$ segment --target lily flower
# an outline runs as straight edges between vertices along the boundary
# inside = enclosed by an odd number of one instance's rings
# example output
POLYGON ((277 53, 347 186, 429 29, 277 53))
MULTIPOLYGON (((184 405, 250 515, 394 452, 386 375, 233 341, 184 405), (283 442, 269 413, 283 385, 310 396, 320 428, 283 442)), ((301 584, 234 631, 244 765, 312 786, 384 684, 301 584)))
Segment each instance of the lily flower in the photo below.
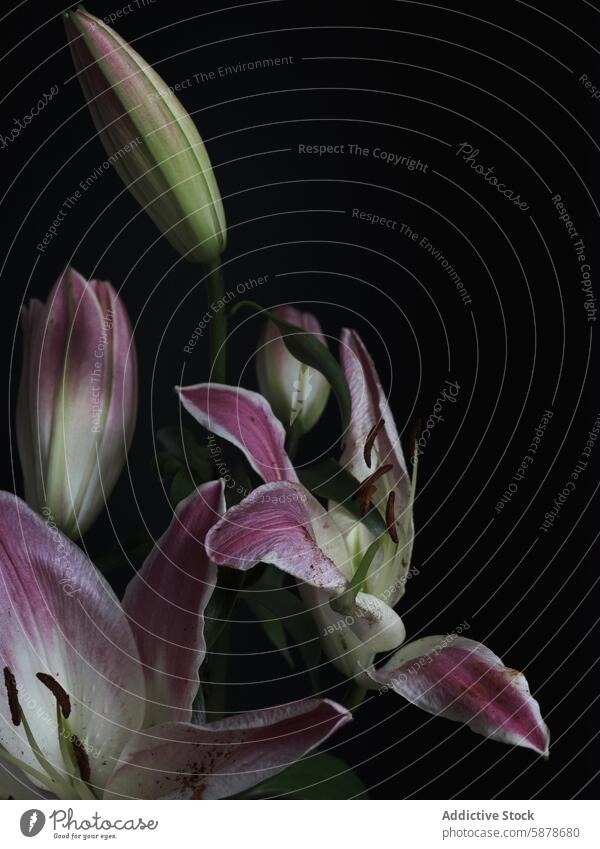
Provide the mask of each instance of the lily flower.
MULTIPOLYGON (((340 342, 340 358, 351 396, 352 414, 340 460, 341 465, 362 483, 356 497, 360 497, 363 514, 372 506, 379 512, 388 532, 375 554, 365 584, 370 592, 393 608, 404 594, 411 559, 414 531, 412 514, 416 467, 411 482, 398 433, 388 400, 373 362, 357 331, 343 329, 340 342)), ((330 510, 351 551, 354 572, 376 538, 363 522, 356 520, 343 505, 331 505, 330 510)))
POLYGON ((70 266, 58 279, 45 304, 34 299, 22 311, 24 354, 16 417, 17 438, 27 502, 73 538, 83 534, 101 511, 121 472, 133 435, 137 411, 137 361, 130 322, 122 301, 108 282, 87 281, 70 266))
POLYGON ((208 264, 217 262, 226 245, 226 224, 222 201, 206 148, 193 121, 171 89, 135 50, 102 20, 81 8, 64 13, 65 26, 78 77, 94 123, 111 162, 129 190, 176 250, 188 260, 208 264))
MULTIPOLYGON (((284 343, 282 333, 272 320, 266 320, 260 340, 256 360, 257 377, 261 393, 269 402, 275 414, 287 428, 295 424, 302 433, 307 433, 318 422, 329 398, 330 386, 326 378, 319 372, 302 363, 291 354, 284 343)), ((277 317, 297 327, 301 327, 314 336, 327 348, 327 343, 318 320, 310 313, 300 311, 290 306, 284 306, 273 309, 277 317)))
MULTIPOLYGON (((338 670, 367 689, 392 689, 426 711, 465 723, 484 736, 547 753, 548 731, 523 675, 506 667, 498 657, 481 644, 451 635, 418 640, 399 649, 383 667, 375 669, 375 655, 401 647, 405 638, 404 625, 392 606, 404 591, 407 562, 393 553, 376 564, 371 541, 366 552, 352 537, 354 522, 346 527, 338 506, 327 512, 300 482, 284 447, 285 431, 262 396, 244 389, 214 384, 201 384, 177 389, 183 406, 204 427, 236 445, 265 482, 229 511, 207 533, 206 546, 209 557, 217 564, 247 571, 259 562, 271 563, 298 580, 300 592, 320 627, 324 649, 338 670), (356 577, 366 558, 369 570, 356 591, 356 577), (351 592, 353 606, 340 613, 340 602, 351 592), (385 579, 370 572, 374 568, 385 573, 385 579)), ((370 358, 356 333, 344 331, 342 356, 353 400, 353 419, 345 452, 347 463, 356 473, 369 469, 368 499, 378 507, 388 492, 385 511, 388 529, 397 522, 405 546, 412 536, 411 505, 412 492, 392 417, 370 358), (399 517, 389 515, 390 492, 398 494, 399 517), (355 456, 360 446, 362 460, 355 456)))
MULTIPOLYGON (((77 546, 46 523, 13 494, 0 493, 0 647, 7 698, 0 699, 0 765, 7 762, 17 793, 30 783, 38 792, 64 799, 128 798, 211 799, 234 795, 265 780, 311 750, 351 718, 346 710, 327 700, 312 699, 235 716, 207 725, 192 724, 192 704, 199 684, 198 671, 206 652, 203 630, 205 609, 215 585, 216 568, 205 553, 204 536, 225 509, 221 482, 208 482, 179 504, 170 525, 128 587, 121 605, 109 585, 77 546)), ((11 777, 5 772, 3 787, 11 777)))
POLYGON ((351 577, 352 559, 344 538, 331 516, 306 488, 302 486, 284 448, 285 430, 265 399, 256 392, 210 383, 177 389, 184 407, 207 429, 231 442, 244 452, 251 466, 266 483, 253 491, 238 505, 230 509, 207 541, 214 562, 246 570, 260 562, 272 563, 300 580, 302 596, 323 629, 342 620, 352 623, 341 637, 342 647, 330 654, 335 665, 349 677, 359 674, 371 663, 376 652, 393 650, 404 640, 405 630, 401 620, 391 607, 367 592, 357 592, 352 616, 341 617, 328 604, 344 592, 351 577))

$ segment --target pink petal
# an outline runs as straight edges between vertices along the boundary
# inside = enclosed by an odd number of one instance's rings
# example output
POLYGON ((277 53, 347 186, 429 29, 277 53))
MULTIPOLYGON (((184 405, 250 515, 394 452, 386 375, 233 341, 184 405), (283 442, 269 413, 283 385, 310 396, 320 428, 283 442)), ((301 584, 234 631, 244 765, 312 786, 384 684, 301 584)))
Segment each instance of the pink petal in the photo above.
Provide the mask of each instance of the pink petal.
MULTIPOLYGON (((90 757, 92 783, 102 785, 114 768, 115 760, 131 733, 140 727, 144 711, 144 689, 143 674, 134 638, 118 601, 109 585, 75 544, 48 524, 11 493, 0 493, 0 656, 3 666, 9 666, 16 678, 22 708, 43 751, 53 763, 62 764, 58 743, 55 700, 48 689, 36 678, 37 671, 53 675, 70 697, 72 706, 69 722, 72 729, 83 742, 90 757)), ((12 754, 38 767, 24 738, 22 726, 17 728, 11 723, 6 696, 3 692, 0 696, 0 743, 12 754)))
POLYGON ((137 642, 145 673, 147 705, 144 726, 171 721, 189 722, 192 703, 199 686, 198 671, 205 657, 206 647, 203 633, 205 609, 215 585, 218 570, 208 559, 204 546, 206 533, 225 511, 222 482, 211 482, 204 485, 179 504, 169 527, 127 588, 123 604, 137 642))
POLYGON ((84 533, 101 510, 121 471, 133 433, 137 406, 137 366, 130 325, 124 306, 109 283, 88 282, 72 268, 67 268, 56 283, 45 306, 34 300, 23 312, 24 360, 17 414, 17 428, 28 503, 39 511, 48 505, 59 527, 73 537, 84 533))
POLYGON ((84 531, 103 508, 119 477, 133 437, 137 413, 138 396, 137 379, 137 356, 129 317, 122 300, 109 282, 92 281, 91 285, 102 312, 104 336, 95 352, 103 355, 96 359, 96 372, 107 372, 102 375, 104 387, 101 399, 102 415, 102 430, 97 434, 96 461, 93 465, 79 512, 80 530, 84 531))
POLYGON ((369 672, 371 678, 380 685, 388 686, 411 702, 429 713, 467 724, 476 733, 509 744, 524 746, 547 756, 549 741, 549 732, 542 718, 537 701, 531 696, 527 682, 522 673, 504 666, 500 658, 483 645, 469 639, 449 635, 423 638, 401 648, 381 670, 369 672))
POLYGON ((68 289, 70 280, 75 286, 80 280, 85 287, 85 280, 73 269, 69 268, 59 277, 51 291, 46 304, 34 299, 22 311, 23 348, 24 352, 17 411, 17 432, 19 452, 24 478, 26 496, 29 503, 40 507, 46 503, 44 474, 42 470, 47 469, 53 430, 54 413, 62 382, 70 321, 68 298, 68 289))
POLYGON ((351 713, 332 701, 312 699, 232 717, 203 727, 186 724, 163 724, 134 737, 123 753, 124 765, 116 769, 107 789, 106 797, 123 797, 149 799, 219 799, 238 794, 280 772, 317 746, 351 719, 351 713))
POLYGON ((260 394, 237 387, 226 386, 212 383, 176 388, 184 407, 206 429, 231 442, 242 450, 253 469, 266 481, 288 480, 296 482, 298 478, 284 448, 285 430, 273 413, 267 401, 260 394))
MULTIPOLYGON (((361 481, 367 478, 379 465, 392 464, 392 469, 378 481, 372 501, 384 515, 390 490, 395 492, 395 513, 398 522, 404 525, 407 517, 403 515, 409 501, 410 480, 394 419, 373 362, 358 334, 354 331, 345 329, 342 333, 340 345, 340 358, 349 386, 352 402, 352 415, 341 460, 342 465, 361 481), (376 438, 371 455, 371 467, 366 464, 364 456, 365 444, 371 430, 382 418, 384 423, 376 438)), ((404 593, 409 554, 404 545, 396 548, 389 539, 378 553, 370 571, 366 586, 369 591, 394 606, 404 593)), ((367 549, 372 537, 360 523, 354 523, 349 542, 358 551, 367 549)), ((409 527, 409 537, 414 535, 412 517, 409 527)))
POLYGON ((340 344, 340 359, 350 390, 352 402, 352 416, 341 461, 360 481, 373 472, 377 465, 392 464, 393 468, 386 477, 387 491, 380 494, 382 499, 386 500, 389 489, 397 490, 396 512, 401 512, 408 502, 410 485, 406 464, 393 416, 372 359, 358 334, 354 330, 343 329, 340 344), (384 421, 384 426, 377 437, 372 455, 371 467, 367 466, 363 455, 365 443, 370 431, 382 417, 384 421))
POLYGON ((99 346, 105 344, 105 355, 110 351, 103 314, 92 283, 87 283, 74 269, 67 269, 56 288, 56 297, 65 299, 68 318, 68 326, 64 341, 64 362, 60 363, 56 372, 46 372, 45 362, 41 362, 40 383, 49 380, 54 381, 57 387, 47 464, 44 469, 47 501, 60 527, 71 536, 77 536, 78 513, 81 534, 91 522, 84 522, 80 510, 96 460, 96 446, 99 432, 95 427, 102 417, 96 416, 95 405, 102 411, 108 406, 110 395, 110 368, 107 362, 108 356, 99 356, 99 346), (97 384, 91 382, 98 372, 97 384))
POLYGON ((206 541, 208 555, 216 563, 245 571, 260 562, 271 563, 286 572, 316 587, 338 590, 346 585, 346 579, 334 563, 321 549, 315 540, 313 522, 325 512, 313 496, 299 484, 288 482, 272 482, 259 487, 239 504, 228 510, 223 519, 209 531, 206 541))

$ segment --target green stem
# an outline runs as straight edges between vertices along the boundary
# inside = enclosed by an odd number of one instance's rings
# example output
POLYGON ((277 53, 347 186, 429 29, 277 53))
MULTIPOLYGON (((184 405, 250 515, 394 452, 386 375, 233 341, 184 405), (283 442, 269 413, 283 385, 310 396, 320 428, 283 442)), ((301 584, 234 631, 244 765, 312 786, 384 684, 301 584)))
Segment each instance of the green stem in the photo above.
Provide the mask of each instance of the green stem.
POLYGON ((207 290, 209 311, 212 315, 209 327, 211 367, 211 381, 222 384, 226 383, 226 348, 227 318, 223 301, 224 291, 223 277, 219 265, 215 263, 208 268, 207 290))
POLYGON ((356 597, 367 577, 370 566, 379 548, 383 542, 384 537, 378 537, 368 548, 362 559, 347 588, 344 593, 330 602, 331 608, 337 612, 343 614, 352 614, 356 597))
POLYGON ((288 434, 287 453, 290 458, 293 462, 297 453, 300 439, 302 435, 300 427, 299 427, 296 421, 291 427, 288 434))

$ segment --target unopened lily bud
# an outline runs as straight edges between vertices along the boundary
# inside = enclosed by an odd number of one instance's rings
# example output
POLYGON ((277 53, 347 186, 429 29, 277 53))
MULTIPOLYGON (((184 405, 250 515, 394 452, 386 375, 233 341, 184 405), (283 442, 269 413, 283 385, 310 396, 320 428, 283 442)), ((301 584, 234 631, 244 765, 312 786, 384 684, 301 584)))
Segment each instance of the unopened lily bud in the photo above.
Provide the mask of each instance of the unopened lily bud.
POLYGON ((76 11, 65 13, 65 24, 75 67, 94 122, 111 162, 133 195, 176 250, 189 261, 212 264, 218 260, 226 245, 226 223, 221 197, 204 144, 189 114, 162 79, 129 44, 101 20, 80 8, 76 11))
POLYGON ((137 409, 137 363, 130 322, 122 302, 109 282, 87 281, 71 267, 56 282, 46 304, 34 299, 22 312, 24 353, 16 420, 18 447, 24 478, 26 501, 73 539, 83 534, 101 511, 121 472, 133 434, 137 409))
MULTIPOLYGON (((274 322, 268 319, 261 335, 257 356, 257 376, 261 392, 268 400, 275 414, 286 427, 297 426, 303 434, 309 431, 317 422, 326 406, 330 389, 329 383, 322 374, 297 360, 288 350, 283 340, 281 332, 274 322)), ((275 308, 273 312, 277 317, 314 335, 323 345, 328 346, 318 321, 312 314, 300 311, 289 306, 275 308)))

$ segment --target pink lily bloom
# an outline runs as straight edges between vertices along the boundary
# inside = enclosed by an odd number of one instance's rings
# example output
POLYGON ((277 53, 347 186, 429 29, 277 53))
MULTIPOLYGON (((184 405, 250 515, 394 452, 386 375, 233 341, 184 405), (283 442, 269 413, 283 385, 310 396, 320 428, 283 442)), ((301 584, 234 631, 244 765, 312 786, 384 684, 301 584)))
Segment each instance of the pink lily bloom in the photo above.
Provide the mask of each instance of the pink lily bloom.
POLYGON ((131 798, 215 799, 234 795, 265 780, 310 751, 351 718, 347 711, 329 700, 312 699, 235 716, 207 725, 192 724, 192 703, 199 684, 198 671, 206 652, 203 630, 205 609, 215 585, 216 568, 207 555, 204 542, 207 531, 224 512, 222 483, 210 481, 180 503, 170 525, 128 587, 122 604, 80 549, 11 494, 0 493, 0 648, 7 698, 0 699, 0 768, 3 794, 14 796, 45 794, 64 799, 131 798))
MULTIPOLYGON (((386 525, 393 523, 392 533, 385 537, 370 568, 366 583, 367 590, 393 607, 404 594, 411 556, 414 531, 412 519, 411 484, 400 440, 389 404, 373 362, 363 342, 354 330, 343 329, 340 343, 340 359, 350 392, 352 404, 352 414, 340 462, 357 479, 365 482, 364 491, 365 503, 371 502, 380 513, 386 525)), ((344 535, 353 557, 353 572, 357 567, 364 554, 375 538, 362 521, 358 521, 341 505, 331 505, 337 523, 344 535)))
POLYGON ((70 266, 58 279, 45 304, 35 299, 22 311, 24 353, 16 419, 17 436, 27 502, 73 538, 84 533, 102 510, 121 472, 133 435, 137 411, 137 360, 130 322, 122 301, 109 282, 87 281, 70 266))
MULTIPOLYGON (((260 562, 272 563, 301 581, 301 592, 318 623, 325 629, 339 622, 341 617, 328 604, 344 591, 352 574, 352 559, 345 540, 331 516, 299 481, 284 448, 285 430, 262 396, 248 390, 213 384, 201 384, 178 389, 182 404, 204 427, 233 443, 244 452, 251 466, 266 482, 228 512, 207 541, 214 562, 246 570, 260 562)), ((371 663, 376 653, 394 649, 404 640, 405 630, 402 621, 389 605, 367 592, 359 592, 356 598, 352 625, 346 628, 341 638, 344 646, 331 652, 330 657, 342 672, 350 677, 361 674, 371 663)))
POLYGON ((340 614, 331 606, 346 590, 373 536, 339 505, 328 511, 301 485, 284 448, 285 431, 262 396, 244 389, 204 383, 178 389, 182 404, 201 425, 242 449, 252 467, 266 481, 211 528, 206 539, 207 553, 215 563, 246 571, 260 561, 272 564, 298 579, 300 592, 319 625, 324 650, 337 668, 367 689, 390 688, 428 712, 466 723, 479 734, 546 754, 549 734, 523 675, 505 667, 501 660, 483 645, 454 636, 425 638, 401 647, 381 669, 374 669, 375 655, 397 649, 405 640, 405 629, 393 606, 403 593, 412 545, 412 492, 396 429, 371 359, 356 332, 343 331, 342 360, 352 397, 353 414, 343 458, 346 465, 358 478, 368 477, 363 489, 397 538, 389 548, 378 553, 348 615, 340 614), (390 500, 397 513, 389 510, 390 500))

